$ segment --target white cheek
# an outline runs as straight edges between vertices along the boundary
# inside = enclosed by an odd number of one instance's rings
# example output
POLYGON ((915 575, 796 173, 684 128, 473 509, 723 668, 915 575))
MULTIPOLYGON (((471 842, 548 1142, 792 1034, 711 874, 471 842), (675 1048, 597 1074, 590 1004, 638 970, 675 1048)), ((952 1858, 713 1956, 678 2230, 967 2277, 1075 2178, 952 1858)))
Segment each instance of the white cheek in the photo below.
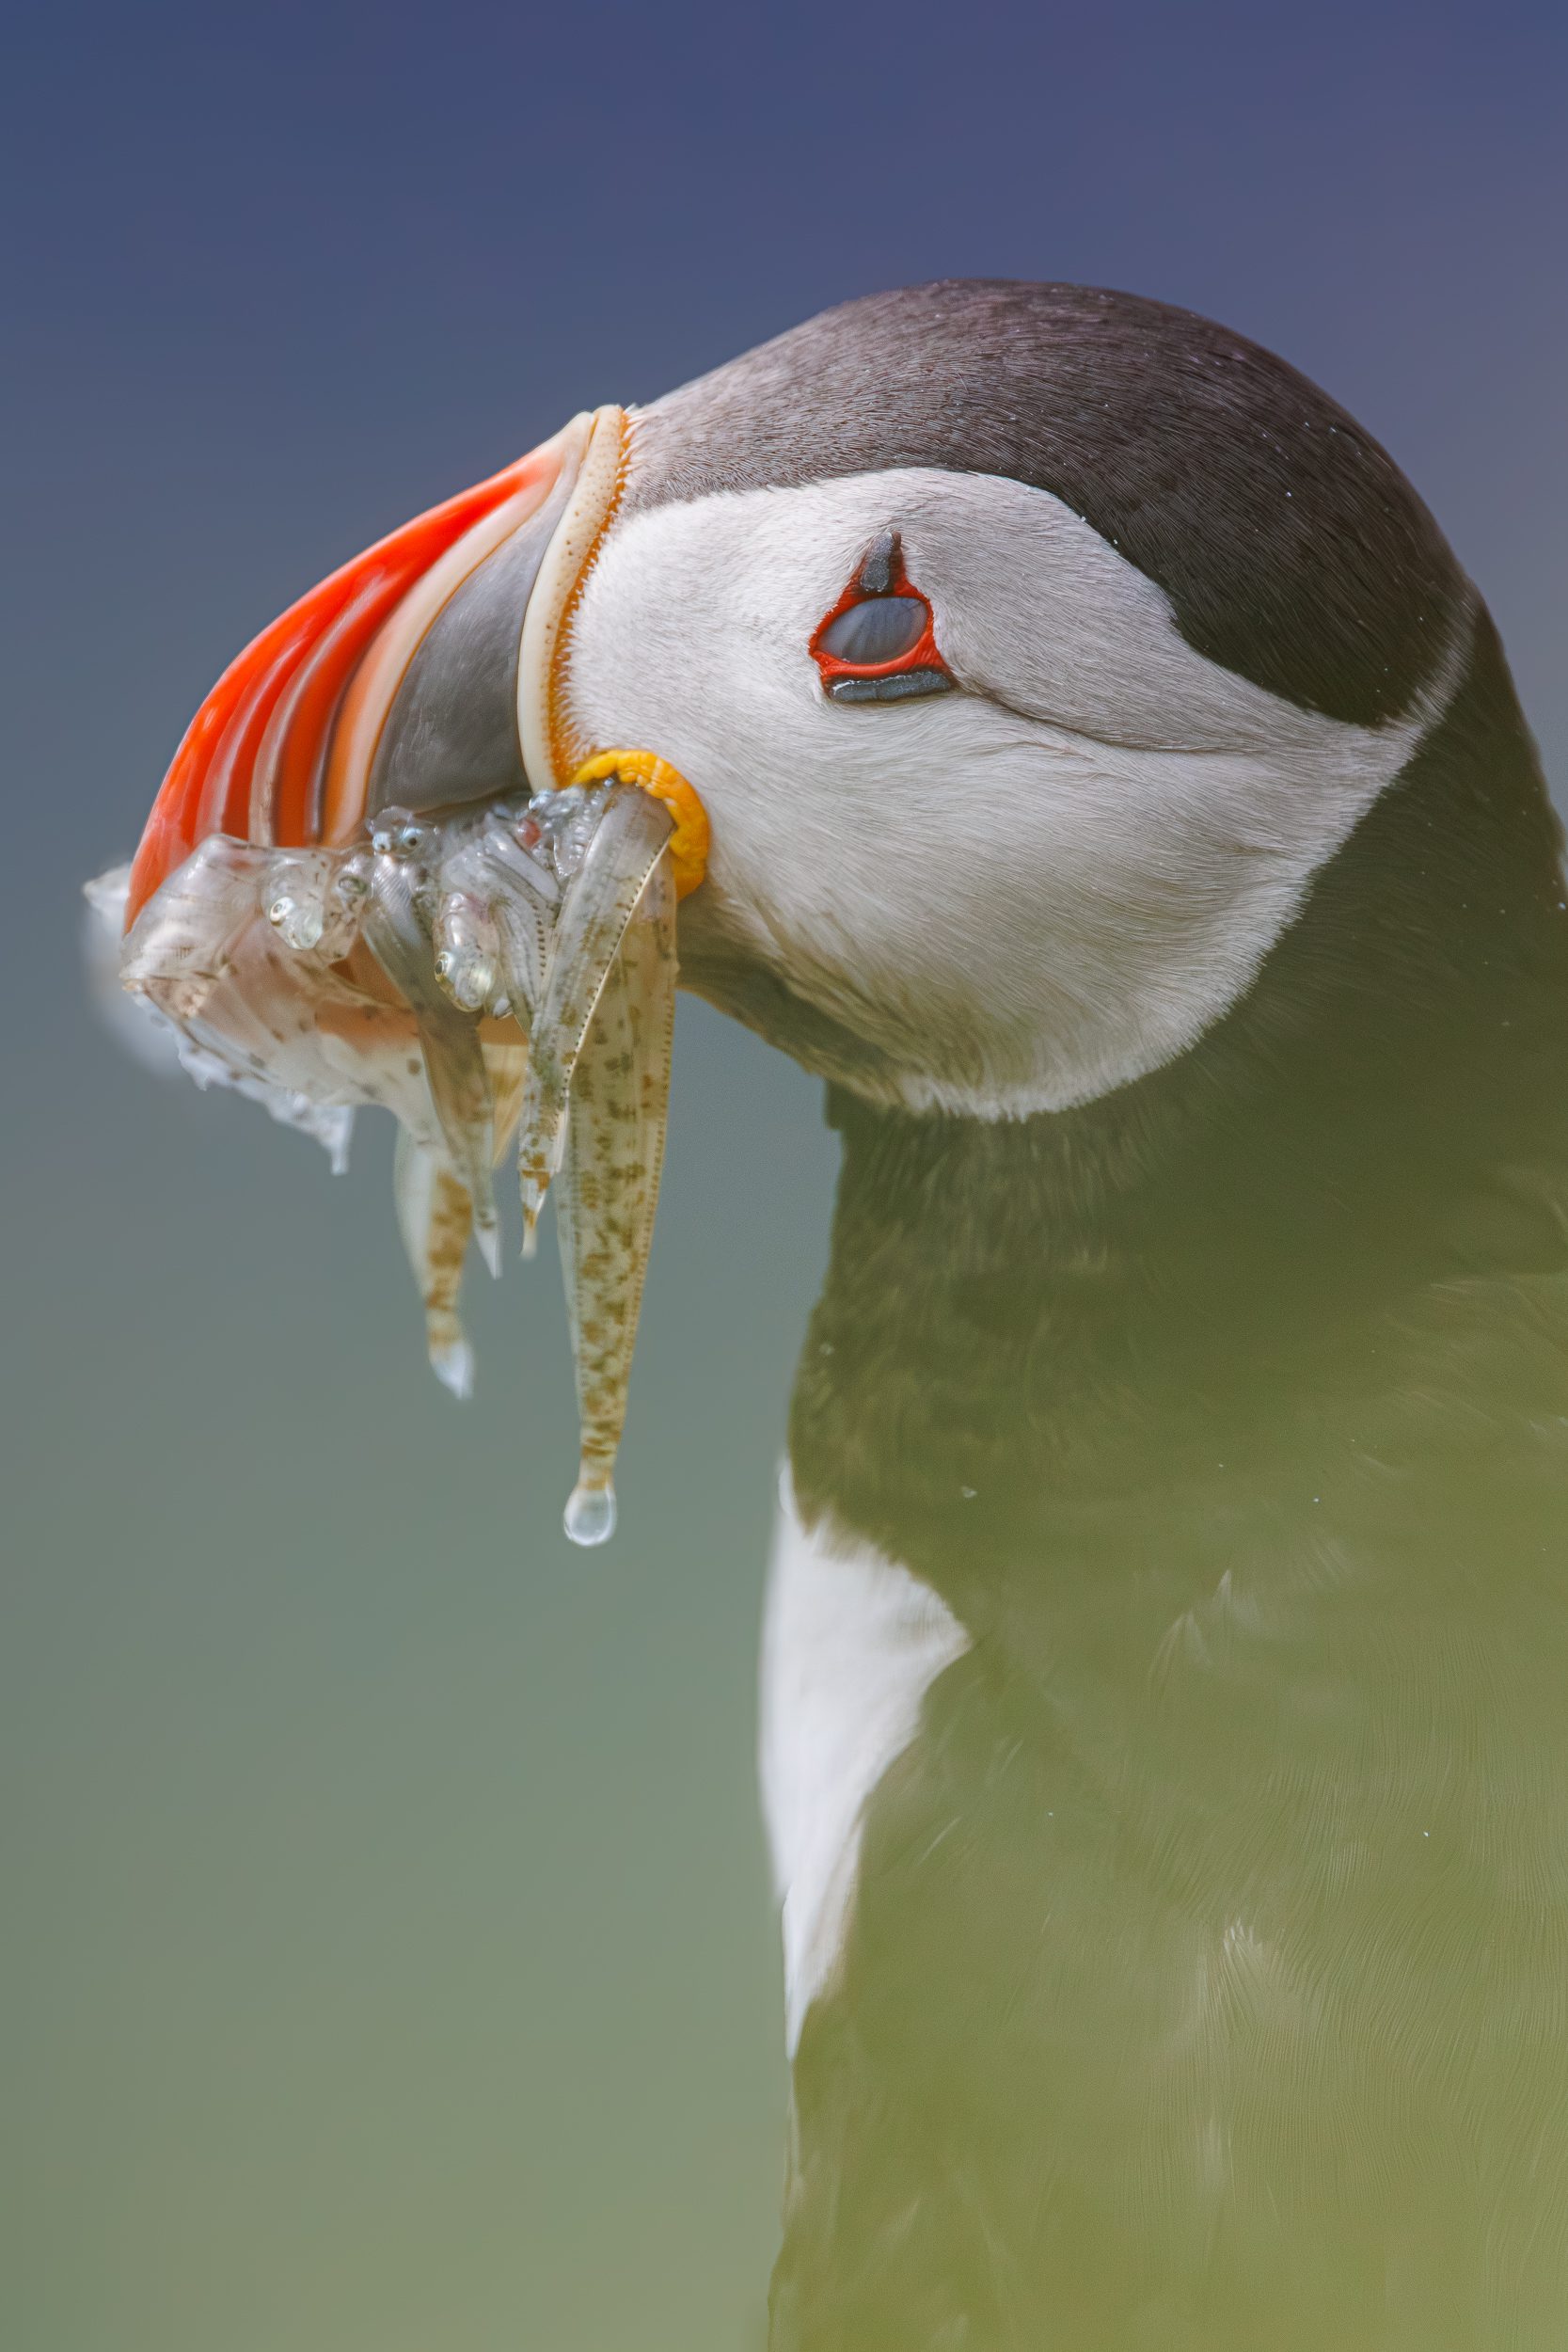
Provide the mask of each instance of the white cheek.
POLYGON ((1163 594, 1049 495, 985 478, 910 471, 848 478, 799 490, 726 494, 654 510, 617 528, 586 588, 572 638, 569 676, 575 723, 595 745, 640 744, 673 761, 705 798, 714 826, 709 878, 729 930, 804 997, 877 1047, 895 1072, 888 1092, 911 1105, 1012 1117, 1087 1100, 1155 1068, 1192 1043, 1245 989, 1321 866, 1407 759, 1448 686, 1407 722, 1367 730, 1297 709, 1196 654, 1176 632, 1163 594), (911 576, 931 595, 940 640, 958 675, 980 690, 901 705, 840 707, 825 699, 806 648, 870 537, 892 521, 901 529, 911 576))

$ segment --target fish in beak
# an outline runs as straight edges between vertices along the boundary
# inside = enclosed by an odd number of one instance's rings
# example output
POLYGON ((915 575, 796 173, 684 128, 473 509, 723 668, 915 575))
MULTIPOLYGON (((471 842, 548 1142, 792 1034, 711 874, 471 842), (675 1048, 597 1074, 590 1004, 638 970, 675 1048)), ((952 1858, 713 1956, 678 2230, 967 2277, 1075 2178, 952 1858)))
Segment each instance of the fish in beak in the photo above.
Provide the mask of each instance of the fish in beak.
POLYGON ((233 1085, 341 1153, 355 1110, 381 1104, 400 1124, 394 1180, 401 1231, 424 1304, 432 1366, 457 1394, 468 1392, 472 1361, 457 1311, 460 1272, 470 1236, 499 1271, 492 1166, 515 1142, 529 1255, 540 1209, 553 1189, 577 1367, 582 1445, 565 1528, 578 1542, 603 1542, 614 1529, 613 1471, 663 1156, 673 1030, 675 902, 703 879, 707 821, 690 787, 657 753, 581 742, 567 718, 562 659, 576 603, 615 512, 626 476, 631 425, 618 406, 579 415, 545 445, 382 539, 299 599, 235 659, 198 711, 163 782, 133 865, 88 891, 98 919, 120 924, 119 982, 177 1033, 181 1058, 200 1082, 233 1085))

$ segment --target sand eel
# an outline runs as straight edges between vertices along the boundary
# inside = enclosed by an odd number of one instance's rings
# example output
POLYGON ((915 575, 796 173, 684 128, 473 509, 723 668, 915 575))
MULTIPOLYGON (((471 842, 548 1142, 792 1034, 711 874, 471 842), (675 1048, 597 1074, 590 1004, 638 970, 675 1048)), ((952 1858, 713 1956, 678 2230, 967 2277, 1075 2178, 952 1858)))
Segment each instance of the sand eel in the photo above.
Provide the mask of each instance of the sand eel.
MULTIPOLYGON (((351 848, 367 818, 462 826, 477 767, 493 833, 604 755, 613 808, 665 774, 659 842, 707 834, 673 922, 683 980, 824 1075, 845 1151, 832 1257, 795 1395, 765 1660, 765 1780, 785 1927, 795 2110, 788 2213, 772 2308, 778 2347, 1066 2344, 1233 2352, 1559 2345, 1568 2318, 1568 1335, 1563 1205, 1568 922, 1557 830, 1491 621, 1430 516, 1386 453, 1298 373, 1228 331, 1155 303, 1077 288, 969 283, 922 288, 835 310, 616 424, 614 469, 583 421, 461 524, 544 535, 462 628, 457 583, 410 656, 318 730, 315 766, 268 751, 294 830, 261 835, 240 751, 175 794, 144 866, 182 907, 212 823, 260 861, 296 842, 351 848), (556 485, 599 447, 593 500, 556 485)), ((333 1055, 392 1033, 382 1093, 449 1169, 478 1164, 480 1111, 405 1077, 415 992, 314 945, 333 1055)), ((573 1013, 555 1022, 525 1139, 535 1192, 573 1148, 573 1013)), ((244 961, 253 873, 229 850, 213 886, 244 961)), ((239 694, 231 722, 253 766, 290 728, 239 694)), ((539 1005, 566 916, 534 904, 541 947, 517 993, 539 1005)), ((303 1066, 296 1022, 274 1020, 289 1077, 303 1066)), ((358 628, 351 585, 316 631, 358 628)))
POLYGON ((581 1543, 605 1541, 615 1526, 613 1473, 662 1159, 670 1065, 675 903, 704 879, 706 816, 688 783, 657 753, 581 739, 565 703, 564 655, 576 606, 625 491, 631 423, 612 406, 577 419, 539 451, 390 534, 297 602, 238 657, 195 717, 158 795, 135 863, 115 887, 94 885, 93 905, 124 927, 120 978, 175 1030, 197 1074, 237 1085, 329 1142, 340 1165, 355 1108, 385 1104, 401 1122, 395 1178, 400 1225, 422 1299, 432 1368, 459 1396, 474 1375, 457 1302, 469 1237, 499 1271, 491 1163, 515 1136, 528 1248, 551 1182, 556 1181, 581 1423, 581 1457, 565 1527, 581 1543))

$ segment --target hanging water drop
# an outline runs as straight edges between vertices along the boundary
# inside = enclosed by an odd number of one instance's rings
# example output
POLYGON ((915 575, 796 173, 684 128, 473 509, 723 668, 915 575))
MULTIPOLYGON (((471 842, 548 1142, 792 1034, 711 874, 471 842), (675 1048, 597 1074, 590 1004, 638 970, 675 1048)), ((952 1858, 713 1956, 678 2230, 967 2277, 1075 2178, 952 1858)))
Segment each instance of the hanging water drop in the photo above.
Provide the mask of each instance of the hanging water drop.
POLYGON ((569 1539, 582 1548, 591 1548, 606 1543, 614 1533, 617 1514, 613 1486, 610 1484, 591 1485, 579 1479, 567 1502, 563 1515, 563 1530, 569 1539))

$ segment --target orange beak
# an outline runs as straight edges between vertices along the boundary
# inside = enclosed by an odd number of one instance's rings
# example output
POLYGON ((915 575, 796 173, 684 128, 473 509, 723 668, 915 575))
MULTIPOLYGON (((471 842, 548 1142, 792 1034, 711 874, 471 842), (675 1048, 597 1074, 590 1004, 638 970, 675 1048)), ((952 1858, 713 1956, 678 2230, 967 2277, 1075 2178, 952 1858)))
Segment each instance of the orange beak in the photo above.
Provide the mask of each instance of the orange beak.
POLYGON ((578 418, 539 449, 401 527, 329 576, 263 630, 226 670, 193 719, 158 793, 132 868, 126 926, 203 838, 218 833, 262 846, 299 847, 353 840, 368 814, 393 802, 424 807, 564 780, 529 772, 518 730, 528 738, 530 705, 548 708, 559 625, 590 552, 580 519, 606 524, 618 483, 623 417, 618 409, 578 418), (542 564, 549 574, 554 625, 530 627, 544 657, 544 681, 518 678, 523 619, 542 564))

